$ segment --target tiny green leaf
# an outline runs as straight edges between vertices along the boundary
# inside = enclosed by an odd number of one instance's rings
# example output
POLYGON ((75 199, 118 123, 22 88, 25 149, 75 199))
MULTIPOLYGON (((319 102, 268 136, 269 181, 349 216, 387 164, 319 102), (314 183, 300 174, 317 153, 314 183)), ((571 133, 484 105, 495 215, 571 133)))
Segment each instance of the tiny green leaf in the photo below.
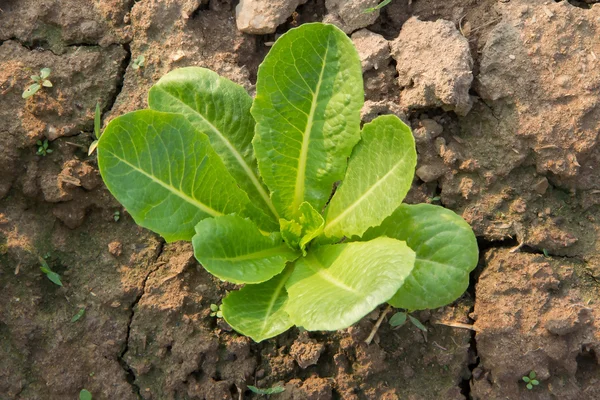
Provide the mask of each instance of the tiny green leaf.
POLYGON ((32 75, 31 77, 30 75, 31 80, 35 81, 36 82, 40 81, 42 78, 40 76, 36 75, 32 75))
POLYGON ((523 378, 522 376, 523 381, 527 383, 531 382, 530 381, 530 378, 528 376, 524 376, 523 378))
POLYGON ((52 81, 46 80, 45 79, 42 83, 42 86, 47 87, 51 87, 53 86, 51 82, 52 81))
POLYGON ((309 330, 336 330, 348 327, 370 312, 378 305, 388 300, 402 284, 413 268, 415 255, 404 242, 393 239, 381 237, 368 242, 356 242, 322 246, 311 250, 307 256, 296 261, 292 275, 286 284, 289 297, 286 310, 295 324, 309 330))
POLYGON ((40 268, 45 275, 46 275, 48 279, 54 283, 59 286, 63 286, 62 282, 61 281, 60 275, 50 270, 49 268, 45 267, 40 267, 40 268))
POLYGON ((219 307, 215 304, 211 304, 210 306, 210 310, 214 312, 215 312, 219 311, 219 307))
POLYGON ((285 388, 281 386, 276 386, 271 388, 265 389, 261 389, 251 385, 247 385, 248 389, 254 393, 262 395, 269 395, 274 394, 281 393, 285 391, 285 388))
POLYGON ((238 291, 231 292, 223 301, 222 307, 222 313, 225 320, 233 329, 257 342, 270 338, 284 332, 293 326, 284 308, 288 298, 285 285, 292 271, 291 267, 287 269, 283 273, 266 282, 254 285, 248 284, 238 291))
POLYGON ((300 240, 302 237, 302 225, 294 220, 289 221, 284 219, 280 219, 280 229, 282 237, 285 242, 291 249, 296 250, 300 249, 300 240))
POLYGON ((530 383, 529 383, 526 385, 527 389, 531 390, 533 389, 533 385, 530 383))
POLYGON ((50 75, 51 71, 51 69, 49 68, 42 68, 40 71, 40 77, 41 79, 45 79, 50 75))
POLYGON ((405 324, 407 319, 407 314, 404 312, 398 312, 392 316, 389 321, 389 323, 392 327, 396 327, 401 326, 405 324))
POLYGON ((535 379, 537 375, 536 376, 536 372, 532 370, 532 372, 531 370, 529 376, 531 379, 535 379))
POLYGON ((267 236, 263 235, 253 221, 233 215, 204 219, 196 227, 196 234, 192 240, 195 256, 207 271, 223 280, 235 283, 259 283, 264 282, 283 271, 287 262, 295 260, 299 255, 288 247, 282 240, 280 233, 272 233, 267 236))
POLYGON ((539 381, 534 379, 530 382, 534 385, 539 385, 539 381))
POLYGON ((73 316, 71 320, 71 322, 75 322, 79 320, 84 314, 85 312, 85 308, 81 308, 78 312, 78 313, 73 316))
POLYGON ((409 318, 412 324, 422 331, 427 332, 427 328, 417 319, 414 317, 410 315, 408 315, 409 318))
POLYGON ((23 92, 22 97, 22 98, 26 99, 34 95, 41 87, 41 85, 37 83, 35 83, 31 85, 23 92))
POLYGON ((299 244, 304 256, 306 256, 306 246, 315 238, 323 232, 324 224, 324 218, 307 202, 303 202, 300 207, 300 214, 299 221, 302 228, 302 237, 299 244))
POLYGON ((383 0, 382 2, 377 5, 378 6, 368 8, 363 11, 363 13, 372 13, 382 8, 390 3, 391 3, 392 0, 383 0))
POLYGON ((99 139, 101 134, 100 129, 101 131, 101 114, 100 105, 98 101, 96 104, 95 110, 94 121, 94 132, 96 139, 99 139))
POLYGON ((351 151, 360 138, 360 110, 364 101, 361 63, 357 52, 348 36, 334 25, 311 23, 290 30, 278 39, 259 68, 256 87, 256 95, 251 111, 256 121, 256 128, 253 144, 262 178, 271 192, 271 198, 281 218, 295 220, 301 204, 306 201, 316 210, 321 210, 329 199, 334 182, 342 180, 351 151))

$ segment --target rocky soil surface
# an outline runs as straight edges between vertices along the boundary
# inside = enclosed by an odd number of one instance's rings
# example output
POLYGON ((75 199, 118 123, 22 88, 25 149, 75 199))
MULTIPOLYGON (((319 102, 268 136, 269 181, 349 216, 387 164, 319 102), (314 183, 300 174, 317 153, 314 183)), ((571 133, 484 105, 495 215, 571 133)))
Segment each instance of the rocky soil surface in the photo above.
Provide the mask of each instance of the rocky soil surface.
POLYGON ((91 0, 11 0, 0 2, 0 399, 76 399, 81 388, 89 390, 95 399, 260 399, 247 386, 286 388, 272 399, 600 399, 600 49, 600 5, 596 1, 506 0, 395 0, 379 11, 362 13, 378 0, 91 0), (296 25, 315 21, 333 22, 351 36, 362 58, 366 93, 363 121, 368 121, 381 114, 395 113, 412 126, 420 160, 408 202, 435 202, 458 212, 472 225, 480 243, 481 257, 467 294, 448 307, 414 314, 427 326, 427 334, 410 325, 394 330, 385 322, 370 345, 364 342, 384 307, 343 332, 305 333, 296 329, 259 344, 236 334, 221 320, 210 316, 210 304, 218 304, 230 287, 214 279, 195 261, 189 244, 168 244, 138 226, 111 196, 100 179, 95 155, 89 156, 95 104, 100 103, 104 124, 122 113, 145 107, 148 88, 170 69, 192 65, 208 67, 253 91, 258 66, 278 36, 296 25), (25 100, 20 96, 34 75, 43 67, 51 68, 52 86, 25 100), (51 283, 39 269, 43 263, 62 276, 63 287, 51 283), (521 378, 534 370, 540 383, 529 391, 521 378), (37 141, 46 142, 53 153, 39 155, 37 141))

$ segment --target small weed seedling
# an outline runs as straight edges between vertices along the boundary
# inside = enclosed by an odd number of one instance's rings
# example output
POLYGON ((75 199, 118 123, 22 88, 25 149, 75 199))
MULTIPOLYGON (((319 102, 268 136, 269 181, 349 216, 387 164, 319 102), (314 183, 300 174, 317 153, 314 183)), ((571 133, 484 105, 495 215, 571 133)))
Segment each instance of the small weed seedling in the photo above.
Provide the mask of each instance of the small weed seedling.
POLYGON ((532 390, 535 386, 539 385, 539 381, 536 379, 536 372, 532 370, 529 374, 528 376, 523 376, 522 379, 527 385, 526 386, 528 390, 532 390))
POLYGON ((248 385, 248 389, 254 393, 261 395, 265 395, 267 396, 269 395, 281 393, 285 391, 285 388, 281 386, 276 386, 269 388, 265 389, 261 389, 251 385, 248 385))
POLYGON ((72 324, 82 318, 85 313, 85 308, 81 308, 78 312, 78 313, 73 316, 71 320, 72 324))
POLYGON ((139 69, 144 67, 145 65, 145 58, 143 55, 139 55, 133 62, 132 64, 132 68, 135 70, 139 70, 139 69))
POLYGON ((400 327, 404 325, 408 320, 416 327, 422 331, 427 332, 427 328, 416 318, 408 314, 408 312, 398 312, 392 316, 389 321, 390 326, 395 327, 400 327))
POLYGON ((374 7, 371 7, 364 10, 363 13, 372 13, 384 7, 390 3, 391 3, 392 0, 385 0, 383 1, 374 7))
POLYGON ((216 304, 211 304, 210 307, 211 312, 210 315, 211 317, 222 318, 223 316, 223 314, 221 310, 221 306, 217 306, 216 304))
MULTIPOLYGON (((162 235, 166 241, 191 240, 196 258, 207 271, 223 281, 245 285, 224 297, 220 310, 223 318, 233 329, 258 341, 275 336, 296 325, 308 331, 337 330, 349 327, 383 303, 410 311, 435 308, 451 303, 464 292, 478 260, 478 246, 471 227, 458 215, 440 206, 428 204, 401 204, 412 184, 417 158, 414 139, 410 128, 394 115, 382 115, 361 127, 360 111, 365 100, 360 58, 349 37, 334 25, 309 23, 290 30, 277 40, 257 71, 256 96, 253 100, 244 88, 205 68, 191 67, 170 71, 151 88, 148 98, 149 108, 122 115, 108 124, 98 143, 98 166, 108 188, 138 224, 162 235)), ((414 325, 423 325, 408 315, 414 325)))
POLYGON ((113 219, 116 223, 117 222, 120 220, 121 214, 119 210, 116 210, 113 214, 113 219))
POLYGON ((45 155, 50 154, 54 151, 51 149, 49 149, 49 144, 47 139, 46 138, 43 142, 40 140, 36 140, 36 144, 38 147, 36 153, 36 155, 47 156, 45 155))
POLYGON ((32 96, 36 93, 43 87, 51 87, 53 86, 51 82, 48 78, 51 72, 51 68, 42 68, 40 71, 40 75, 32 75, 31 78, 35 83, 31 84, 22 94, 22 98, 26 99, 32 96))
POLYGON ((81 389, 79 396, 79 400, 92 400, 92 395, 88 390, 84 389, 82 391, 81 389))
POLYGON ((99 103, 97 102, 96 104, 94 122, 94 133, 96 138, 91 144, 89 147, 88 152, 88 156, 92 156, 90 155, 95 151, 97 147, 98 141, 101 135, 101 112, 99 103))
POLYGON ((39 256, 39 260, 41 264, 40 270, 47 276, 47 278, 55 284, 62 287, 63 285, 59 274, 56 273, 51 270, 46 261, 46 260, 39 256))

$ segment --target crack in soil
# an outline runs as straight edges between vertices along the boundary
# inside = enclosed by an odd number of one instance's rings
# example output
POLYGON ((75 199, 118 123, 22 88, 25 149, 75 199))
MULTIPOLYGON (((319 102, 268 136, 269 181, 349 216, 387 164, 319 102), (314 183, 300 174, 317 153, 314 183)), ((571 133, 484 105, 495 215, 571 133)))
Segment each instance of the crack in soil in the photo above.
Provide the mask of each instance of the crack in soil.
POLYGON ((164 263, 160 263, 158 262, 163 252, 164 246, 164 242, 161 242, 157 254, 153 263, 153 268, 147 273, 142 281, 142 287, 140 292, 136 297, 130 306, 131 310, 127 327, 123 350, 120 353, 117 358, 118 361, 126 375, 126 380, 130 385, 134 394, 136 395, 138 399, 142 399, 139 386, 135 382, 137 378, 134 371, 124 358, 129 349, 129 341, 131 332, 131 328, 135 314, 135 308, 145 293, 147 281, 151 275, 155 273, 164 263))

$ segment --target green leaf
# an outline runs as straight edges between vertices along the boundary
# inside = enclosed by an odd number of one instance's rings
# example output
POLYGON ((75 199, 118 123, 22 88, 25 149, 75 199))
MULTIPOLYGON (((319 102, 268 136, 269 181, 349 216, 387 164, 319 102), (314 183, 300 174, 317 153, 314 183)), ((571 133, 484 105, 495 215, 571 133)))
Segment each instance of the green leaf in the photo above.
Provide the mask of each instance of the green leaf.
POLYGON ((536 377, 537 376, 535 371, 530 371, 529 377, 532 379, 535 379, 536 377))
POLYGON ((281 386, 276 386, 269 388, 265 389, 261 389, 251 385, 247 385, 248 389, 254 393, 262 395, 269 395, 274 394, 281 393, 285 391, 285 388, 281 386))
POLYGON ((306 256, 306 247, 308 243, 323 232, 324 224, 324 218, 307 202, 303 202, 300 207, 300 215, 299 220, 302 227, 302 237, 299 244, 304 256, 306 256))
POLYGON ((385 0, 380 3, 377 6, 368 8, 363 11, 363 13, 372 13, 380 9, 389 4, 392 0, 385 0))
POLYGON ((526 376, 522 377, 522 378, 524 382, 528 383, 530 382, 530 378, 526 376))
POLYGON ((239 333, 250 337, 257 342, 273 337, 288 330, 293 325, 285 309, 285 305, 288 299, 288 295, 285 289, 285 284, 293 270, 289 266, 283 273, 266 282, 254 285, 246 285, 238 291, 231 292, 223 301, 222 307, 223 317, 228 324, 239 333))
POLYGON ((478 248, 475 236, 470 226, 459 216, 452 211, 439 206, 426 204, 412 205, 403 204, 378 227, 372 228, 365 233, 363 240, 384 236, 406 241, 408 246, 416 252, 415 268, 400 290, 389 302, 393 307, 415 310, 435 308, 448 304, 463 294, 469 283, 469 273, 476 267, 478 260, 478 248))
POLYGON ((26 99, 34 95, 41 87, 41 85, 37 83, 35 83, 31 85, 23 92, 22 97, 22 98, 26 99))
POLYGON ((295 260, 300 255, 288 247, 282 240, 280 233, 272 233, 268 236, 263 235, 253 221, 233 215, 204 219, 196 227, 196 235, 192 238, 195 256, 205 269, 222 280, 237 283, 258 283, 265 282, 283 271, 287 262, 295 260))
POLYGON ((151 88, 148 99, 150 108, 162 111, 181 113, 200 131, 207 135, 213 148, 222 159, 226 167, 238 184, 248 195, 251 200, 271 221, 275 231, 279 216, 264 185, 260 181, 251 142, 254 135, 254 120, 249 111, 253 101, 244 88, 207 69, 195 67, 188 67, 175 70, 165 75, 151 88))
POLYGON ((40 77, 41 79, 45 79, 50 75, 51 71, 51 69, 49 68, 42 68, 40 71, 40 77))
POLYGON ((219 307, 215 304, 211 304, 210 306, 210 310, 216 313, 218 310, 219 312, 219 307))
POLYGON ((414 140, 410 129, 397 116, 385 115, 377 118, 363 128, 361 141, 354 150, 350 159, 345 179, 335 193, 326 211, 324 232, 326 236, 336 238, 360 236, 370 227, 379 225, 387 217, 399 207, 411 186, 417 159, 414 140))
POLYGON ((534 379, 532 381, 531 379, 531 384, 534 385, 539 385, 539 381, 534 379))
POLYGON ((98 101, 96 104, 94 119, 94 131, 96 139, 99 139, 101 134, 101 114, 100 105, 98 101))
POLYGON ((526 385, 527 389, 531 390, 533 389, 533 385, 530 383, 529 383, 526 385))
POLYGON ((61 280, 60 275, 52 271, 45 260, 41 257, 38 257, 39 260, 41 264, 40 270, 46 275, 48 279, 57 285, 62 287, 63 285, 61 280))
POLYGON ((378 238, 368 242, 357 242, 322 246, 310 251, 307 256, 296 261, 294 270, 286 285, 289 297, 286 310, 294 324, 309 330, 334 330, 346 328, 356 322, 380 304, 389 300, 400 287, 414 266, 415 253, 403 242, 388 238, 378 238))
POLYGON ((142 110, 127 114, 112 120, 105 130, 98 143, 98 162, 102 176, 108 188, 133 217, 137 224, 161 234, 167 241, 190 240, 195 233, 194 228, 204 218, 236 213, 242 216, 248 216, 249 198, 236 184, 211 146, 206 136, 197 130, 181 115, 147 110, 142 110))
POLYGON ((410 315, 408 315, 409 318, 412 324, 422 331, 427 332, 427 328, 417 319, 414 317, 410 315))
POLYGON ((282 237, 285 242, 291 249, 296 250, 300 249, 300 241, 302 237, 302 225, 294 220, 289 221, 284 219, 280 219, 280 229, 282 237))
POLYGON ((40 76, 36 75, 32 75, 31 77, 30 75, 31 80, 35 81, 36 82, 40 81, 42 78, 40 76))
POLYGON ((71 320, 72 323, 78 321, 85 313, 85 308, 81 308, 78 312, 78 313, 73 316, 71 320))
POLYGON ((262 178, 271 192, 271 198, 281 217, 290 220, 295 219, 302 203, 306 201, 317 210, 322 210, 331 195, 333 184, 343 178, 348 158, 360 135, 360 110, 364 101, 361 62, 349 37, 333 25, 310 23, 288 31, 278 39, 259 68, 257 77, 256 96, 251 111, 256 121, 256 133, 253 142, 262 178))
POLYGON ((53 86, 51 82, 52 81, 46 80, 45 79, 42 83, 42 86, 47 87, 51 87, 53 86))
POLYGON ((390 326, 395 327, 401 326, 405 324, 407 319, 407 314, 404 312, 398 312, 392 316, 389 321, 390 326))

